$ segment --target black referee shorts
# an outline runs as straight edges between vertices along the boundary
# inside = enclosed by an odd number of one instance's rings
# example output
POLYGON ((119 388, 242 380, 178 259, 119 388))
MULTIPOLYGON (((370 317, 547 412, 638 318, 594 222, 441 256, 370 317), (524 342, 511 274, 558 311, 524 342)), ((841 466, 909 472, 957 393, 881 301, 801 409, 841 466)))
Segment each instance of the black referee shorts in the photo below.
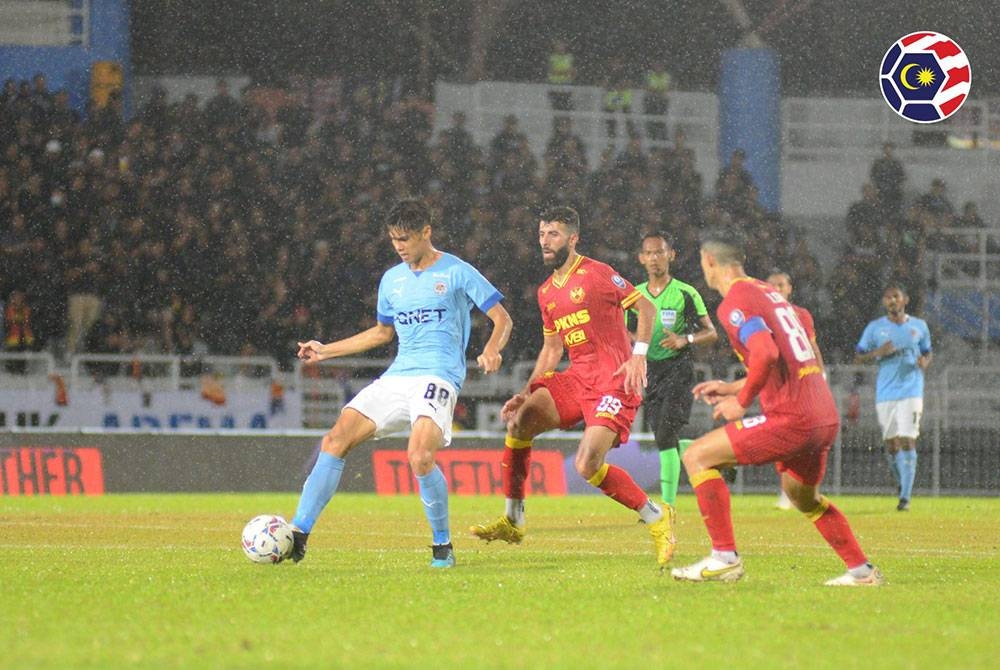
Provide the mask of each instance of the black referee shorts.
POLYGON ((648 360, 647 365, 647 377, 648 381, 643 404, 648 425, 655 431, 661 423, 668 423, 678 428, 688 423, 693 402, 692 390, 695 384, 694 366, 688 355, 659 361, 648 360))

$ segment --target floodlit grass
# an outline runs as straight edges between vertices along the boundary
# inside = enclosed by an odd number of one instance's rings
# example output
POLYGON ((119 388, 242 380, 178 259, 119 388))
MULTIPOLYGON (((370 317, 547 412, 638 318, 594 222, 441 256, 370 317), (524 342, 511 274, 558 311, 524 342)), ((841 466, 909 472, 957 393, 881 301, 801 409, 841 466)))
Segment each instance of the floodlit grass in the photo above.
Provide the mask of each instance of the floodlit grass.
MULTIPOLYGON (((3 558, 0 562, 0 668, 234 667, 535 668, 669 668, 712 667, 905 668, 995 667, 996 603, 1000 587, 1000 499, 916 499, 910 513, 896 513, 892 498, 841 497, 839 501, 872 558, 882 567, 890 583, 883 589, 831 589, 821 584, 844 569, 813 528, 798 513, 773 510, 771 497, 734 497, 734 517, 748 575, 738 585, 677 583, 657 571, 650 538, 631 513, 598 495, 529 500, 529 535, 521 546, 479 543, 464 532, 469 525, 496 516, 504 505, 499 498, 451 498, 458 566, 452 570, 429 570, 429 533, 416 497, 336 496, 317 526, 304 563, 265 566, 248 563, 238 545, 243 523, 260 512, 292 514, 296 495, 113 496, 94 498, 0 498, 3 558)), ((680 503, 678 565, 702 557, 708 544, 691 495, 680 503)))

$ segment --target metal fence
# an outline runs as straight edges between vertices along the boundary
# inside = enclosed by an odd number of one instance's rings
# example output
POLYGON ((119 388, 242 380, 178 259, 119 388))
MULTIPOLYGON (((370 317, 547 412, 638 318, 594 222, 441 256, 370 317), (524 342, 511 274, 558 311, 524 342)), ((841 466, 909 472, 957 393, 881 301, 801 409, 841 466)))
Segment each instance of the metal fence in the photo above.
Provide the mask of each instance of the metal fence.
MULTIPOLYGON (((915 489, 918 494, 957 494, 1000 495, 1000 405, 995 380, 1000 378, 1000 368, 976 366, 945 366, 933 368, 926 387, 922 434, 918 442, 919 464, 915 489)), ((824 488, 833 493, 847 492, 858 493, 890 492, 894 488, 877 421, 874 397, 876 366, 829 366, 828 378, 842 415, 843 427, 830 456, 824 488)), ((304 422, 311 428, 325 428, 333 424, 343 403, 381 372, 389 361, 366 359, 344 359, 302 375, 304 422)), ((534 362, 522 362, 512 365, 509 372, 488 376, 478 375, 470 362, 470 377, 462 391, 466 427, 477 435, 493 434, 499 445, 503 427, 498 415, 504 401, 524 386, 534 362)), ((777 491, 777 477, 772 466, 739 468, 733 490, 739 492, 777 491)), ((695 437, 715 427, 709 406, 696 402, 684 436, 695 437)), ((640 410, 633 435, 644 449, 654 449, 653 437, 640 410)), ((713 377, 710 365, 695 365, 698 381, 713 377)), ((741 366, 732 366, 726 376, 731 379, 741 374, 741 366)), ((462 440, 462 431, 456 432, 456 441, 462 440)), ((568 440, 577 437, 569 431, 568 440)))
MULTIPOLYGON (((971 366, 932 367, 925 387, 924 412, 917 452, 919 460, 915 491, 924 495, 957 494, 1000 495, 1000 400, 995 390, 1000 368, 971 366)), ((830 454, 824 488, 833 493, 894 493, 894 485, 877 420, 874 395, 875 366, 828 366, 829 380, 842 417, 842 429, 830 454)), ((773 466, 739 467, 733 489, 738 492, 778 491, 778 479, 773 466)), ((696 408, 686 434, 693 437, 714 427, 707 406, 696 408)), ((651 441, 653 436, 640 434, 639 438, 651 441)))
MULTIPOLYGON (((67 367, 57 366, 50 355, 0 353, 0 385, 7 390, 46 388, 51 374, 64 375, 71 391, 100 383, 124 389, 141 383, 146 390, 174 390, 193 387, 200 375, 210 374, 247 387, 278 382, 302 394, 302 428, 326 428, 333 424, 344 403, 383 371, 388 360, 359 358, 339 359, 328 364, 282 371, 271 358, 205 357, 197 360, 170 356, 83 355, 73 358, 67 367)), ((919 462, 916 493, 1000 495, 1000 399, 996 391, 1000 367, 934 365, 926 385, 922 434, 918 442, 919 462)), ((874 392, 875 366, 829 366, 829 381, 843 418, 842 431, 831 453, 825 485, 832 492, 889 492, 893 486, 875 413, 874 392)), ((521 361, 500 374, 486 376, 477 372, 473 363, 462 393, 463 415, 458 418, 467 433, 503 435, 498 413, 504 401, 523 387, 534 363, 521 361)), ((777 479, 772 466, 740 468, 734 488, 737 492, 777 490, 777 479)), ((709 406, 697 402, 683 436, 694 437, 714 428, 709 406)), ((653 438, 640 411, 633 434, 643 448, 653 449, 653 438)), ((713 370, 707 365, 696 365, 697 379, 710 379, 713 370)), ((740 373, 740 366, 731 367, 727 376, 732 379, 740 373)), ((463 439, 461 429, 455 439, 463 439)))

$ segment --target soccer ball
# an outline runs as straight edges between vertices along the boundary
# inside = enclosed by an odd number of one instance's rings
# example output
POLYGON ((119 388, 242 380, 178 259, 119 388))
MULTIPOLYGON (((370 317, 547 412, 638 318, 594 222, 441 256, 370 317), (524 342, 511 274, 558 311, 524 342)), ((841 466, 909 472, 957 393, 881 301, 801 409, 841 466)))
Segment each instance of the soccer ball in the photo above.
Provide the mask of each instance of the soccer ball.
POLYGON ((243 529, 242 536, 242 548, 249 560, 255 563, 277 563, 284 559, 291 550, 293 543, 293 535, 292 528, 283 517, 275 515, 259 515, 250 520, 243 529))

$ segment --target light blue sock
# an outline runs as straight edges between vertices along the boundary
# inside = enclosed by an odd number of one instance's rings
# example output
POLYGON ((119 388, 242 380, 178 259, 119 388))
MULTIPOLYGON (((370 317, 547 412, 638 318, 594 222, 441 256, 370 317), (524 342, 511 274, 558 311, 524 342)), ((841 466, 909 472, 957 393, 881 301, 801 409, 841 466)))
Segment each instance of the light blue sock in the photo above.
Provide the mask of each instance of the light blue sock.
POLYGON ((899 464, 901 451, 894 454, 887 452, 886 455, 894 479, 898 486, 901 484, 901 472, 899 464))
POLYGON ((900 451, 899 454, 903 456, 901 468, 901 489, 900 498, 910 501, 916 473, 917 458, 917 454, 916 450, 900 451))
POLYGON ((421 500, 433 535, 433 543, 438 545, 450 543, 448 500, 448 484, 439 466, 435 465, 434 469, 426 475, 416 477, 419 487, 421 500))
POLYGON ((908 499, 904 492, 907 469, 905 451, 901 450, 894 455, 894 470, 897 475, 897 481, 899 485, 899 495, 900 499, 908 499))
POLYGON ((292 524, 305 533, 309 533, 323 510, 337 490, 345 462, 343 459, 321 451, 314 466, 304 484, 298 507, 292 524))

